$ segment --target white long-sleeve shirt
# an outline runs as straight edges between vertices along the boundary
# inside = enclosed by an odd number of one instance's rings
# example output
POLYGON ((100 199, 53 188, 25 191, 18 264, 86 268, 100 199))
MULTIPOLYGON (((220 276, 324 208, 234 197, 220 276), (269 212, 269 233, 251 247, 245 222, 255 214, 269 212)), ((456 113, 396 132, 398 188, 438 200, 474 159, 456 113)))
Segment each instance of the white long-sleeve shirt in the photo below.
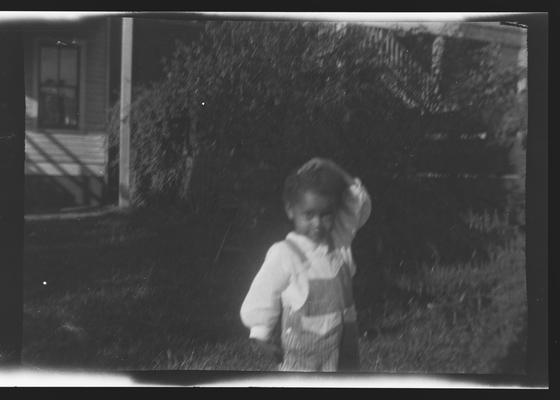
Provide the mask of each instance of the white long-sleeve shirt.
MULTIPOLYGON (((300 279, 295 279, 302 260, 282 241, 276 243, 271 246, 260 269, 256 275, 241 308, 240 314, 242 321, 250 330, 250 337, 264 340, 268 340, 272 331, 277 324, 284 305, 289 305, 293 309, 297 309, 305 302, 307 294, 305 282, 300 279)), ((356 273, 351 251, 351 243, 357 231, 367 220, 371 213, 371 200, 365 188, 359 179, 355 179, 352 185, 348 189, 342 206, 335 216, 334 225, 331 234, 335 249, 329 254, 327 245, 315 243, 307 237, 291 231, 287 237, 295 242, 305 254, 310 263, 307 272, 308 276, 330 278, 335 276, 343 262, 350 264, 352 276, 356 273)))

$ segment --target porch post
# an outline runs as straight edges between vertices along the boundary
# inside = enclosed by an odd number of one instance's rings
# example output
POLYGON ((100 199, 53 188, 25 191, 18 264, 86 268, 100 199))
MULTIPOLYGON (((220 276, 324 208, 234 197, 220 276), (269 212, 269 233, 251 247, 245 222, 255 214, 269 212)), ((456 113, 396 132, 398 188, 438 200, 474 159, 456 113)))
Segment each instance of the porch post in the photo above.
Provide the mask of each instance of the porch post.
POLYGON ((133 28, 133 18, 123 18, 122 25, 121 71, 120 110, 119 172, 119 207, 127 207, 130 203, 130 115, 131 93, 132 60, 133 28))

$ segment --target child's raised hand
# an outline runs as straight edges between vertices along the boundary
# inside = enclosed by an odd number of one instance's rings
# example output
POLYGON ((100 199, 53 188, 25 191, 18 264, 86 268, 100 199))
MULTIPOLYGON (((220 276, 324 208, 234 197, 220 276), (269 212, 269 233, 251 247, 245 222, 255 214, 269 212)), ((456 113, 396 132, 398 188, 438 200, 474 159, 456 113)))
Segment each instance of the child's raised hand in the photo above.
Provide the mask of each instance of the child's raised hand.
POLYGON ((305 171, 314 169, 319 167, 325 165, 327 160, 321 158, 315 157, 308 161, 303 165, 299 168, 298 173, 301 173, 305 171))

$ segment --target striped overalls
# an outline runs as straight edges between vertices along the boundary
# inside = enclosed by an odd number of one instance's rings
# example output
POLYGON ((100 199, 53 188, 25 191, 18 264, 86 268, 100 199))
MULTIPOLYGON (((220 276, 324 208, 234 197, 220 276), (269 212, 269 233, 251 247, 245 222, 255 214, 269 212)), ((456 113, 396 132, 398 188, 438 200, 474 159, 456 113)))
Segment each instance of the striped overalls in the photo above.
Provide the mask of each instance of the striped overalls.
MULTIPOLYGON (((328 279, 307 278, 309 288, 307 298, 302 306, 296 310, 291 309, 287 304, 283 307, 281 340, 285 358, 280 366, 280 371, 318 371, 357 370, 359 366, 358 341, 358 334, 355 309, 352 291, 352 282, 349 266, 344 262, 335 277, 328 279)), ((286 243, 300 258, 302 268, 298 273, 305 274, 309 262, 303 251, 292 240, 286 239, 286 243)))

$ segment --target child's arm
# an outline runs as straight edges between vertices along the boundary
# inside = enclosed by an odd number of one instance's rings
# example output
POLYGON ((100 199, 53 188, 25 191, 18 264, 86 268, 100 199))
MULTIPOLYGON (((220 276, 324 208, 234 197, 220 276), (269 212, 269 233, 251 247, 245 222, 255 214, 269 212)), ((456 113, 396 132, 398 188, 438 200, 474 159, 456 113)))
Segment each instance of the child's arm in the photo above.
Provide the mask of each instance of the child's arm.
POLYGON ((353 277, 356 272, 356 266, 353 260, 351 248, 351 244, 357 232, 366 222, 371 214, 371 199, 366 189, 358 178, 353 178, 346 174, 347 189, 341 206, 335 216, 334 224, 332 234, 333 239, 343 248, 345 258, 349 263, 350 271, 353 277))
POLYGON ((342 229, 353 238, 358 230, 365 224, 371 215, 372 206, 371 203, 371 199, 366 189, 359 178, 351 178, 351 179, 344 197, 343 203, 341 208, 337 214, 335 228, 342 229))
POLYGON ((240 310, 240 314, 243 324, 251 329, 249 338, 267 342, 271 339, 272 332, 278 322, 282 309, 281 298, 281 294, 288 285, 290 276, 285 266, 286 258, 282 251, 281 245, 275 244, 269 250, 265 258, 263 265, 255 277, 240 310))

